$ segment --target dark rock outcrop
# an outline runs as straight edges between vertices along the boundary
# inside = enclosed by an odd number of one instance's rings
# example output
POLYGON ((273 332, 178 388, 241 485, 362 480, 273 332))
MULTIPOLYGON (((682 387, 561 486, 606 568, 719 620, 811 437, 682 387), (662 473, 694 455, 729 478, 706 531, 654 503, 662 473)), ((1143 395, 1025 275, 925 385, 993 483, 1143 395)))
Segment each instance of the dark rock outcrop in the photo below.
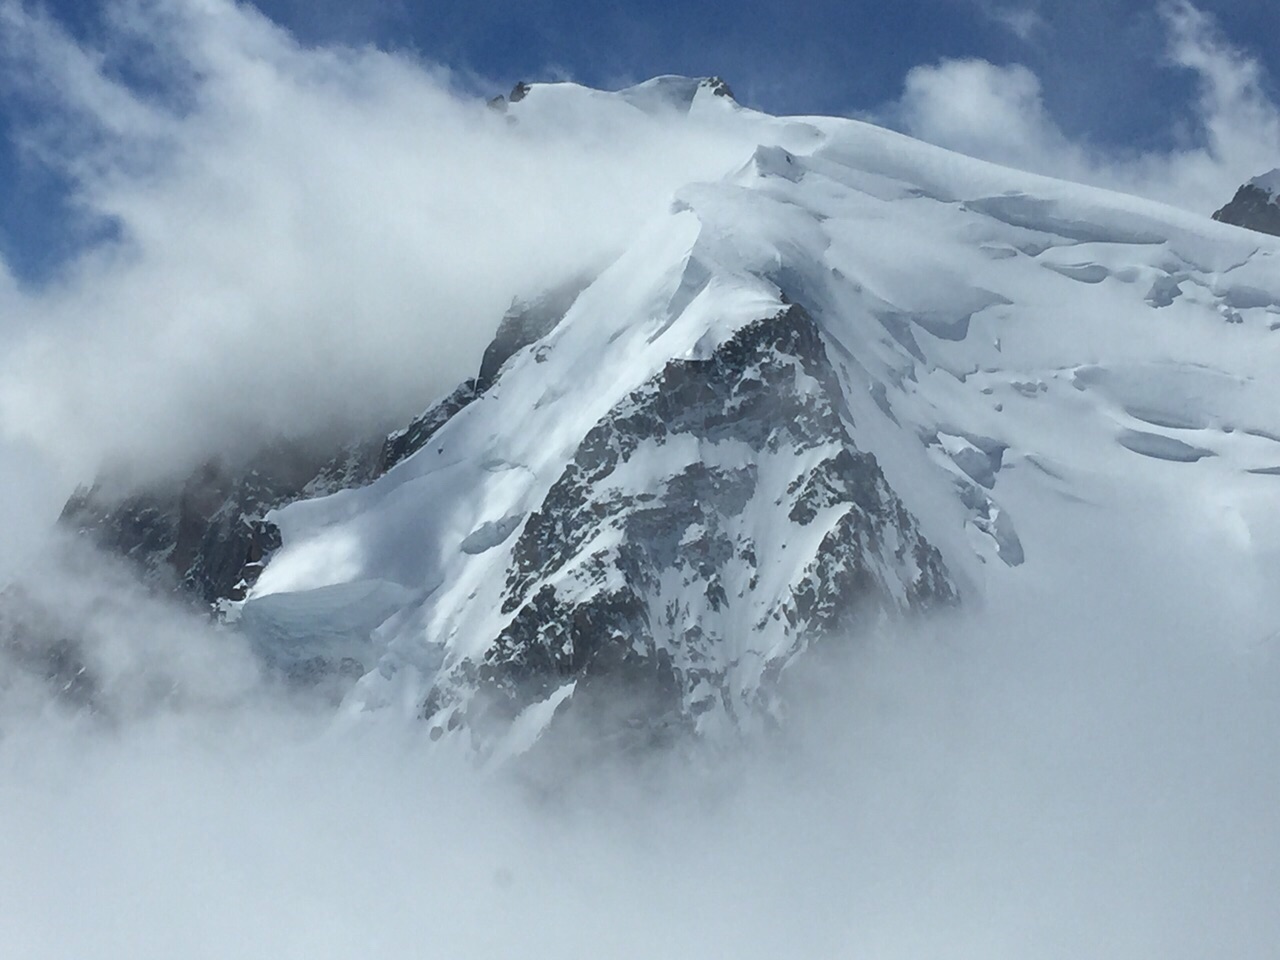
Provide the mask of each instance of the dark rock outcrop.
POLYGON ((516 353, 546 336, 560 323, 588 281, 584 278, 578 278, 556 287, 532 301, 518 301, 506 312, 493 339, 485 351, 476 380, 476 387, 481 392, 487 390, 497 379, 504 364, 516 353))
POLYGON ((180 483, 160 484, 118 498, 109 479, 77 491, 64 507, 59 523, 89 538, 99 548, 132 561, 147 581, 211 607, 222 599, 241 600, 272 551, 280 546, 279 531, 264 518, 269 509, 300 497, 371 480, 379 467, 375 448, 353 448, 327 460, 301 446, 282 442, 261 452, 250 465, 237 469, 212 459, 180 483))
POLYGON ((1215 220, 1272 235, 1280 236, 1280 198, 1255 180, 1241 186, 1231 201, 1212 215, 1215 220))
POLYGON ((729 85, 721 78, 717 76, 713 76, 703 81, 703 83, 714 95, 724 97, 732 100, 736 100, 729 85))

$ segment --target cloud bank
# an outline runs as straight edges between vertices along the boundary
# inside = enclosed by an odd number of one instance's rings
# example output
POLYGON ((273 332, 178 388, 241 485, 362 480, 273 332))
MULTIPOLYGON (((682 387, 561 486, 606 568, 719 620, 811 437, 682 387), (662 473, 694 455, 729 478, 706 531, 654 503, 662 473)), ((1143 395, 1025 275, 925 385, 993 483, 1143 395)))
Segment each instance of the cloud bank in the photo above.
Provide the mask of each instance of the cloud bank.
POLYGON ((973 617, 943 621, 920 635, 892 632, 832 655, 790 681, 794 715, 778 737, 735 754, 667 754, 612 770, 540 769, 531 783, 473 767, 399 724, 342 723, 264 695, 256 699, 223 652, 222 682, 211 684, 202 667, 217 638, 187 629, 171 637, 195 648, 184 659, 152 658, 151 678, 179 684, 186 696, 155 701, 135 670, 118 669, 116 724, 105 726, 52 705, 15 712, 9 690, 0 695, 0 943, 20 958, 337 957, 373 956, 647 958, 664 956, 966 958, 1265 956, 1280 935, 1273 894, 1279 881, 1280 660, 1272 646, 1223 643, 1248 634, 1255 610, 1222 604, 1216 578, 1174 551, 1140 546, 1136 531, 1112 531, 1096 569, 1057 590, 1022 590, 973 617))
POLYGON ((624 125, 602 113, 560 128, 518 123, 484 105, 479 82, 403 56, 366 48, 305 48, 251 8, 220 0, 141 0, 109 4, 105 35, 95 47, 74 40, 52 19, 13 0, 3 0, 0 15, 6 81, 33 118, 22 132, 27 150, 68 177, 85 218, 112 231, 41 289, 24 288, 0 273, 0 434, 50 451, 65 471, 83 479, 107 456, 179 471, 213 452, 244 452, 275 436, 342 435, 397 424, 471 373, 506 306, 590 265, 606 263, 646 218, 663 210, 675 188, 691 180, 720 175, 743 159, 743 145, 657 115, 638 115, 624 125))
POLYGON ((1160 7, 1168 33, 1168 65, 1195 74, 1199 91, 1176 138, 1179 145, 1170 151, 1136 152, 1098 147, 1066 136, 1044 106, 1039 78, 1020 64, 997 65, 985 60, 961 59, 916 67, 908 73, 901 98, 881 111, 881 116, 913 136, 977 157, 1028 170, 1143 196, 1206 214, 1225 204, 1241 183, 1280 164, 1280 110, 1268 95, 1264 68, 1230 44, 1210 17, 1183 0, 1160 7))

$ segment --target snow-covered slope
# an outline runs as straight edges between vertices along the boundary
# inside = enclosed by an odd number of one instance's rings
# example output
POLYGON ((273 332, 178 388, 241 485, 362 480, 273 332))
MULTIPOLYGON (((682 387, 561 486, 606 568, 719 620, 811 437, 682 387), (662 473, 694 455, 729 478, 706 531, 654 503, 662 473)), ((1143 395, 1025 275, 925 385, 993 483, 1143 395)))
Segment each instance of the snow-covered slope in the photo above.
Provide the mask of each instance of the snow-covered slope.
POLYGON ((527 87, 506 107, 515 124, 573 124, 587 115, 623 125, 639 111, 662 111, 742 138, 743 156, 716 181, 687 184, 606 271, 562 290, 527 323, 509 318, 484 371, 397 440, 410 453, 371 484, 293 503, 269 513, 283 540, 241 608, 242 621, 287 645, 333 636, 332 620, 364 644, 366 672, 346 698, 351 712, 391 710, 426 718, 435 737, 465 731, 498 754, 523 751, 555 717, 589 707, 608 729, 653 738, 688 729, 710 734, 756 723, 773 711, 774 680, 814 639, 856 636, 881 620, 1010 591, 1048 590, 1063 568, 1086 563, 1090 526, 1113 527, 1157 500, 1195 534, 1274 566, 1280 467, 1280 242, 1160 205, 987 165, 851 119, 769 117, 739 107, 717 83, 662 78, 614 95, 565 84, 527 87))
POLYGON ((1248 184, 1269 195, 1273 200, 1280 196, 1280 167, 1251 179, 1248 184))

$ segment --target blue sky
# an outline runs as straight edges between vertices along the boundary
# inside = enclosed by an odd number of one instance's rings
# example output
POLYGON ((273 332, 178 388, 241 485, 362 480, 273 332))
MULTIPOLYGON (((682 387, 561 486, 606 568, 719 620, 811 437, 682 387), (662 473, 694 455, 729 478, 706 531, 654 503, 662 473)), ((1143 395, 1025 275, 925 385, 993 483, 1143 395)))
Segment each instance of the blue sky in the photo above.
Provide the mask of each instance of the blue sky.
MULTIPOLYGON (((1023 64, 1036 79, 1045 119, 1069 141, 1112 154, 1171 149, 1203 135, 1189 107, 1197 91, 1197 76, 1170 62, 1168 30, 1157 2, 1111 2, 1100 0, 899 0, 895 3, 823 0, 787 5, 750 0, 722 5, 654 2, 642 6, 568 0, 406 2, 391 0, 354 4, 346 0, 259 0, 257 6, 305 45, 373 45, 449 66, 479 90, 505 90, 517 79, 571 78, 593 86, 616 87, 661 73, 719 74, 729 81, 741 102, 772 112, 872 115, 928 138, 930 131, 905 120, 891 109, 912 69, 953 59, 976 58, 998 67, 1023 64)), ((25 151, 21 141, 40 108, 15 93, 10 70, 6 70, 0 106, 0 252, 19 279, 37 282, 110 228, 70 215, 65 178, 25 151)), ((1236 51, 1264 67, 1261 82, 1273 101, 1280 67, 1272 38, 1280 37, 1280 5, 1268 0, 1203 0, 1197 5, 1236 51)), ((101 45, 106 31, 103 4, 56 0, 43 4, 73 37, 89 45, 101 45)), ((946 145, 981 153, 983 148, 949 141, 946 145)), ((114 69, 128 72, 128 57, 115 60, 114 69)), ((995 151, 994 159, 1027 162, 995 151)))
MULTIPOLYGON (((896 94, 910 67, 944 58, 969 57, 1026 64, 1044 80, 1047 101, 1066 129, 1117 141, 1158 136, 1189 91, 1187 81, 1162 63, 1165 43, 1155 2, 1116 0, 900 0, 891 4, 861 0, 811 0, 798 4, 764 3, 754 0, 722 5, 661 2, 625 5, 576 0, 527 0, 521 3, 467 0, 413 3, 402 0, 260 0, 255 5, 307 44, 375 44, 384 48, 414 51, 422 57, 503 82, 568 75, 589 85, 609 87, 662 73, 723 74, 743 99, 770 112, 840 112, 871 108, 896 94)), ((1213 15, 1232 42, 1263 61, 1276 55, 1269 39, 1280 36, 1280 7, 1268 0, 1205 0, 1196 6, 1213 15)), ((43 4, 81 37, 91 38, 102 30, 102 3, 54 0, 43 4)))
MULTIPOLYGON (((592 86, 611 87, 662 73, 723 75, 746 103, 776 113, 867 111, 898 94, 908 69, 945 58, 976 57, 997 63, 1022 62, 1042 78, 1047 105, 1066 131, 1110 142, 1143 144, 1166 137, 1170 121, 1191 92, 1190 80, 1164 63, 1165 37, 1155 3, 1120 0, 1032 0, 1023 3, 998 0, 810 0, 794 4, 745 0, 731 4, 650 3, 625 5, 578 0, 527 0, 521 3, 463 0, 416 4, 397 0, 356 5, 340 0, 262 0, 256 5, 307 42, 371 42, 385 47, 415 50, 424 57, 504 82, 566 75, 592 86)), ((1280 37, 1280 6, 1269 0, 1208 0, 1196 6, 1215 17, 1232 42, 1263 61, 1276 56, 1274 38, 1280 37)))

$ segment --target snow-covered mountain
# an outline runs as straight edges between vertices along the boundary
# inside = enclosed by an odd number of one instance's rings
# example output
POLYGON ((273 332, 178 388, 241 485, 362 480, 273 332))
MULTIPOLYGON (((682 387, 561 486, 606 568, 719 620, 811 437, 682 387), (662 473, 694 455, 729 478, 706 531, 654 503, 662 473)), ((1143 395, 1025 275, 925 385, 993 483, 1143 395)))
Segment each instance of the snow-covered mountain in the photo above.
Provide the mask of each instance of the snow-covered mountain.
POLYGON ((1267 234, 1280 236, 1280 167, 1250 180, 1239 188, 1231 201, 1213 214, 1213 219, 1267 234))
POLYGON ((602 736, 647 742, 691 732, 712 736, 758 725, 777 713, 776 680, 815 642, 852 642, 881 623, 1008 591, 1050 590, 1063 567, 1089 561, 1063 547, 1061 531, 1121 523, 1134 506, 1158 497, 1190 515, 1211 515, 1212 535, 1276 544, 1269 508, 1280 482, 1280 242, 1146 201, 996 167, 851 119, 767 116, 739 106, 721 82, 662 77, 613 94, 569 84, 523 85, 501 106, 515 125, 571 124, 588 113, 623 122, 648 111, 741 137, 741 161, 717 180, 687 184, 609 267, 512 306, 480 370, 403 431, 344 451, 327 464, 276 453, 243 477, 208 472, 185 489, 116 503, 101 487, 70 504, 65 519, 189 585, 288 670, 335 663, 360 676, 345 696, 348 711, 396 711, 423 718, 434 737, 468 736, 499 756, 522 752, 562 716, 590 716, 602 736))

